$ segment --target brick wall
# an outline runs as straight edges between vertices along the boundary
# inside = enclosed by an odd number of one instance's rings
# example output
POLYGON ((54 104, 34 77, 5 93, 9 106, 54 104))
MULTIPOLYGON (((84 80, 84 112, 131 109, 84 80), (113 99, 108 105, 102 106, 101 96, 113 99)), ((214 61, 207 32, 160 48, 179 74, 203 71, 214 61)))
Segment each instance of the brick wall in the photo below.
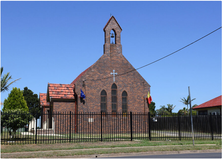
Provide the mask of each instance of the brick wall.
MULTIPOLYGON (((104 29, 105 36, 104 53, 89 69, 85 71, 85 72, 81 77, 77 79, 75 83, 75 88, 76 92, 80 97, 80 89, 82 89, 86 96, 85 104, 81 103, 79 98, 77 104, 78 113, 85 112, 97 112, 97 113, 101 111, 101 94, 102 90, 105 90, 107 94, 107 112, 112 112, 111 93, 111 87, 114 82, 117 86, 117 112, 122 113, 122 92, 125 91, 127 92, 127 110, 128 114, 131 111, 135 113, 138 112, 147 114, 149 110, 147 104, 144 99, 147 95, 148 91, 150 91, 150 86, 145 80, 135 69, 126 58, 122 55, 121 34, 122 30, 115 18, 111 17, 104 29), (114 30, 116 38, 116 44, 110 44, 110 30, 114 30), (113 81, 113 77, 110 73, 114 70, 119 74, 115 78, 115 82, 113 81), (131 73, 125 73, 130 72, 131 73)), ((75 106, 74 102, 53 102, 53 112, 61 112, 70 111, 75 112, 75 106)), ((87 121, 80 122, 78 119, 78 126, 79 132, 82 127, 81 131, 85 129, 84 127, 80 126, 84 123, 87 125, 93 123, 88 123, 88 119, 83 119, 87 121)), ((133 54, 137 57, 137 52, 133 54)), ((99 132, 99 126, 98 129, 99 132)))

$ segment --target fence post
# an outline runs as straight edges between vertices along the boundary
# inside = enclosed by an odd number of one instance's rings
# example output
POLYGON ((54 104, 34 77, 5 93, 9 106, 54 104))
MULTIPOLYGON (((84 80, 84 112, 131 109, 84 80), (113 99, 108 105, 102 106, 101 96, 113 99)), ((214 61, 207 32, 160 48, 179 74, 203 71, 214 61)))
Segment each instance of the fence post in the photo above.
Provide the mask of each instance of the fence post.
POLYGON ((101 112, 101 143, 102 141, 102 110, 101 112))
POLYGON ((69 138, 69 142, 71 142, 71 110, 70 112, 70 125, 69 138))
POLYGON ((130 125, 131 137, 131 142, 133 138, 132 133, 133 135, 132 128, 132 112, 130 112, 130 125))
POLYGON ((212 116, 210 112, 210 124, 211 132, 212 140, 214 140, 213 133, 213 126, 212 123, 213 125, 212 120, 212 116))
POLYGON ((180 142, 181 141, 181 137, 180 128, 180 113, 178 113, 178 125, 179 137, 180 142))
POLYGON ((149 140, 151 140, 151 127, 150 116, 150 112, 148 112, 148 116, 149 128, 149 140))
POLYGON ((35 125, 36 123, 35 128, 36 128, 35 131, 35 144, 37 144, 37 118, 38 114, 36 112, 36 120, 35 125))

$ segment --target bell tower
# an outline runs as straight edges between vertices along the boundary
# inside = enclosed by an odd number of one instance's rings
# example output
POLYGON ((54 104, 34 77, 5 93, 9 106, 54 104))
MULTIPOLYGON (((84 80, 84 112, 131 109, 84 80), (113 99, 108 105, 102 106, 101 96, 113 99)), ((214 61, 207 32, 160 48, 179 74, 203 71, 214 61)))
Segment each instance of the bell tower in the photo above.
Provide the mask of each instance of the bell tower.
POLYGON ((104 53, 110 56, 112 54, 122 54, 121 36, 121 33, 122 29, 116 20, 114 16, 112 16, 109 20, 105 26, 103 30, 105 35, 104 53))

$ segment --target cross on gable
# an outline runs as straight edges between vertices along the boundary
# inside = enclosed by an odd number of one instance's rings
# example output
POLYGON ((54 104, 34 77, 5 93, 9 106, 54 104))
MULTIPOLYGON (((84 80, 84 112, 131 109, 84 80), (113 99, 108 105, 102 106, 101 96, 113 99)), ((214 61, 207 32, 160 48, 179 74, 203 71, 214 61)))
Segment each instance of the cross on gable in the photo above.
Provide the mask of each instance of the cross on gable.
POLYGON ((113 72, 109 73, 112 75, 113 75, 113 82, 115 82, 115 75, 117 75, 117 74, 114 69, 113 72))

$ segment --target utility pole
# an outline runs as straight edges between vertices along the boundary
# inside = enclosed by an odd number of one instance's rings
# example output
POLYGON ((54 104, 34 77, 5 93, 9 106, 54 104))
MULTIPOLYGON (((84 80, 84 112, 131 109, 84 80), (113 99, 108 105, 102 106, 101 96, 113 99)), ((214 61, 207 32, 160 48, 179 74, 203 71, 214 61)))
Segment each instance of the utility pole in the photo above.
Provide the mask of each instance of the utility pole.
POLYGON ((190 91, 190 87, 188 85, 189 98, 190 110, 191 124, 192 133, 193 147, 194 145, 194 136, 193 125, 192 114, 191 101, 190 91))

